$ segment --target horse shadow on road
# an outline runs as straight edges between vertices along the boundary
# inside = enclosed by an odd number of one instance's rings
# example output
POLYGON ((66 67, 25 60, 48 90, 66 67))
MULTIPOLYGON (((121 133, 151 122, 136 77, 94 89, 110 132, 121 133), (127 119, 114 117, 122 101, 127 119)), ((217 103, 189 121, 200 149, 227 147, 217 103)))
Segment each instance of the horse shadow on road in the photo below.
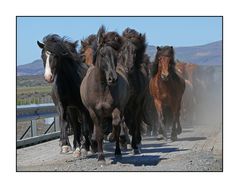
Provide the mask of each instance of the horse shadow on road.
POLYGON ((143 166, 141 165, 148 166, 156 166, 160 161, 168 159, 160 156, 160 153, 169 153, 174 152, 185 151, 188 149, 181 149, 174 147, 167 147, 166 144, 155 143, 153 144, 143 144, 141 148, 141 152, 143 153, 136 155, 131 155, 133 154, 126 152, 127 153, 123 153, 122 157, 113 157, 111 158, 112 162, 112 164, 120 163, 123 164, 131 164, 135 166, 143 166))
POLYGON ((148 166, 156 166, 161 160, 165 160, 167 158, 160 158, 160 156, 158 155, 133 155, 131 156, 123 156, 119 158, 117 157, 112 158, 112 160, 111 164, 121 163, 122 164, 131 164, 135 166, 143 166, 141 165, 148 166))
POLYGON ((184 137, 182 138, 178 138, 177 141, 194 141, 205 140, 208 138, 206 137, 184 137))

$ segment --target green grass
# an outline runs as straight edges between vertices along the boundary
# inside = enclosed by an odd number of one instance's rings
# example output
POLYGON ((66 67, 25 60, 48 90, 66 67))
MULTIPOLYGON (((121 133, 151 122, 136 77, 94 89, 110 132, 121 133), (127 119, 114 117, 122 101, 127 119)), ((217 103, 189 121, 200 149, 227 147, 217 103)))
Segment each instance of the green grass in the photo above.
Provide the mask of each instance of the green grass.
POLYGON ((52 102, 50 94, 52 86, 44 81, 43 77, 41 76, 18 76, 17 79, 17 89, 16 87, 17 99, 16 104, 19 105, 35 104, 46 103, 52 102))

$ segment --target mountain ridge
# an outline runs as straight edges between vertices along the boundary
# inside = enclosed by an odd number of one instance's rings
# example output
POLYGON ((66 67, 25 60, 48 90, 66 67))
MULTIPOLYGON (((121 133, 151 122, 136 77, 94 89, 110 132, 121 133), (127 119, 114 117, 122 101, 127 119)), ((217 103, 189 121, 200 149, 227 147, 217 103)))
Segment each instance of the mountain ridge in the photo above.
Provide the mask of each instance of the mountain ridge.
MULTIPOLYGON (((186 47, 175 47, 175 58, 185 62, 192 63, 200 65, 222 65, 222 40, 214 42, 203 45, 192 46, 186 47)), ((41 59, 37 59, 30 63, 22 65, 17 66, 17 76, 36 75, 40 75, 44 73, 44 71, 43 64, 41 59)), ((156 46, 151 45, 147 45, 146 53, 150 56, 150 60, 154 62, 154 58, 156 51, 156 46)))

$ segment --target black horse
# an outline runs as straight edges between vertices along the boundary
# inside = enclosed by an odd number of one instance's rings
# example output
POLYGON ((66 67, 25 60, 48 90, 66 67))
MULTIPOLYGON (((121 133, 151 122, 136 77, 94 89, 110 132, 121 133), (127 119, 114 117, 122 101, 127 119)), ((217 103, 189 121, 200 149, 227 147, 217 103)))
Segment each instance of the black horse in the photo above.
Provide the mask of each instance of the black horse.
POLYGON ((89 150, 90 142, 90 132, 92 131, 93 127, 92 121, 87 110, 84 106, 81 99, 80 92, 80 86, 83 79, 86 73, 88 68, 86 64, 80 62, 80 58, 76 50, 77 42, 71 42, 65 38, 62 38, 54 33, 53 35, 48 35, 43 38, 43 43, 37 42, 38 45, 42 50, 41 56, 44 63, 45 72, 44 77, 47 82, 53 83, 51 95, 57 109, 59 116, 60 130, 60 137, 61 153, 68 153, 71 149, 71 145, 68 138, 68 134, 67 130, 70 124, 72 126, 74 137, 73 143, 75 151, 76 156, 79 156, 80 154, 85 155, 87 150, 89 150))
POLYGON ((132 29, 128 28, 123 32, 123 44, 118 59, 118 63, 125 67, 127 73, 127 77, 129 81, 130 89, 130 98, 126 106, 124 117, 125 117, 125 122, 128 128, 129 128, 129 132, 132 136, 132 140, 131 145, 135 154, 140 153, 140 150, 138 146, 141 142, 141 134, 140 130, 143 114, 143 108, 145 97, 146 91, 148 84, 148 76, 143 67, 144 54, 146 49, 145 36, 132 29))
POLYGON ((127 104, 129 95, 129 86, 128 82, 126 78, 125 72, 123 67, 117 73, 117 52, 112 46, 107 44, 112 42, 111 40, 107 41, 105 37, 105 28, 102 26, 99 30, 97 36, 97 45, 96 58, 93 66, 89 68, 85 77, 82 82, 81 88, 81 94, 82 100, 84 104, 88 110, 94 123, 94 130, 93 134, 92 139, 97 141, 98 149, 98 161, 104 161, 103 146, 103 142, 102 144, 104 134, 103 130, 103 126, 104 120, 108 118, 112 118, 113 131, 116 144, 115 155, 121 155, 121 151, 119 145, 119 138, 121 129, 121 125, 124 113, 125 105, 127 104))

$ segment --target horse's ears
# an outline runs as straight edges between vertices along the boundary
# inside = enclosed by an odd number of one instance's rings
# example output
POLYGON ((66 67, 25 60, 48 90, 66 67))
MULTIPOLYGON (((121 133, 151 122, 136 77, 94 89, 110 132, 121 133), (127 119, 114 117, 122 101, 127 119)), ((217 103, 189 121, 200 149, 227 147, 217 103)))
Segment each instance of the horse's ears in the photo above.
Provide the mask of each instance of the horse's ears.
POLYGON ((158 45, 157 47, 157 51, 160 51, 161 49, 158 45))
POLYGON ((97 33, 97 46, 100 46, 103 42, 104 35, 105 31, 105 27, 102 25, 99 29, 97 33))
POLYGON ((37 42, 38 46, 42 49, 44 48, 44 44, 38 41, 37 42))
POLYGON ((86 42, 85 42, 81 40, 81 46, 85 47, 86 46, 86 42))
POLYGON ((78 41, 77 39, 74 43, 73 41, 73 46, 75 49, 78 45, 78 41))

